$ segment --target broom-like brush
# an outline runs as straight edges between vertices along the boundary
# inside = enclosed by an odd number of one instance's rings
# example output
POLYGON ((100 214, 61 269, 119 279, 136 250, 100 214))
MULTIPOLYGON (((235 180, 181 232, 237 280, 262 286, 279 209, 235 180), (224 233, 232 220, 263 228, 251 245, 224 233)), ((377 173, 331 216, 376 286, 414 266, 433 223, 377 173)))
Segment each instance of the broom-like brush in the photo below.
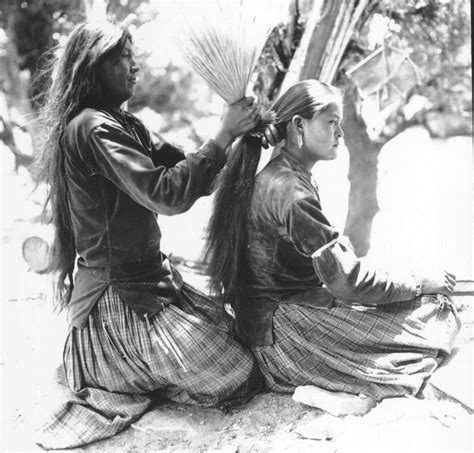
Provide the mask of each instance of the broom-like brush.
POLYGON ((252 2, 243 0, 233 0, 221 1, 217 0, 210 8, 206 8, 206 16, 199 18, 195 17, 186 19, 188 24, 180 45, 185 59, 195 72, 199 74, 213 91, 223 98, 227 103, 231 104, 236 102, 244 97, 253 72, 263 47, 270 31, 270 25, 266 17, 255 14, 252 2))

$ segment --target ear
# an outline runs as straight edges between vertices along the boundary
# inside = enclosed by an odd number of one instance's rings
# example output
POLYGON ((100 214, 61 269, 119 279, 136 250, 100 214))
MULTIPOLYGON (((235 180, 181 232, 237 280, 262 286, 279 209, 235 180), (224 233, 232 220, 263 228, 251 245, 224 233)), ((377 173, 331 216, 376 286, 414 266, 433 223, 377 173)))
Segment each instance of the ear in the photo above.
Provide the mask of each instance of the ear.
POLYGON ((301 131, 303 130, 303 117, 299 115, 294 115, 291 121, 292 124, 296 131, 301 131))

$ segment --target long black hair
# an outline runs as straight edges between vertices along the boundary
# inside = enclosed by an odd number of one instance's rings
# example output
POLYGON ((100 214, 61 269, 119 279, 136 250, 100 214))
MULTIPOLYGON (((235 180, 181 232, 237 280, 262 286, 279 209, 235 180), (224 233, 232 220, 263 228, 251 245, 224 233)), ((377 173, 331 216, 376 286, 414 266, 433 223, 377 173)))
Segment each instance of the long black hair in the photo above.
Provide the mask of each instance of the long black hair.
POLYGON ((65 172, 65 150, 61 143, 67 123, 84 108, 98 106, 105 97, 105 92, 99 81, 99 66, 104 60, 121 52, 130 36, 126 30, 108 22, 88 23, 79 24, 70 34, 64 47, 59 50, 49 69, 51 73, 51 84, 48 90, 45 103, 40 112, 39 122, 40 128, 40 146, 35 168, 38 180, 46 182, 48 186, 48 194, 45 209, 51 208, 52 220, 55 230, 55 234, 51 250, 49 271, 55 273, 55 299, 60 310, 69 303, 73 286, 73 274, 76 256, 75 239, 71 221, 71 215, 68 200, 68 190, 65 172))
POLYGON ((205 252, 211 283, 211 289, 222 297, 223 303, 228 303, 235 308, 241 298, 246 297, 244 284, 246 276, 245 261, 245 252, 247 245, 247 225, 254 187, 256 173, 261 153, 261 142, 258 136, 268 123, 275 123, 280 130, 286 131, 288 124, 296 114, 309 120, 333 103, 341 104, 342 100, 341 92, 333 86, 314 80, 305 80, 290 87, 274 104, 270 110, 270 120, 258 125, 256 130, 242 137, 235 145, 215 195, 213 210, 209 224, 205 252))

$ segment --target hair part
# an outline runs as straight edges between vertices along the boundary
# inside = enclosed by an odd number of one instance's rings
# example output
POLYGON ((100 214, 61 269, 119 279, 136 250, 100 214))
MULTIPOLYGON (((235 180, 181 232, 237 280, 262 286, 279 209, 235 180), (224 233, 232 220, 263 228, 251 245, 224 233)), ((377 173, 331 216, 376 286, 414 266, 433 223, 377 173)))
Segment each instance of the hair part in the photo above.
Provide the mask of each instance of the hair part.
POLYGON ((85 22, 75 27, 69 36, 63 48, 58 51, 49 68, 51 82, 38 118, 40 134, 35 169, 37 180, 47 182, 49 189, 43 213, 51 208, 52 218, 55 234, 51 250, 49 271, 55 274, 55 300, 60 310, 66 307, 70 300, 73 287, 73 275, 76 257, 75 241, 68 199, 68 185, 65 172, 65 151, 62 142, 65 129, 70 120, 86 107, 98 107, 105 99, 105 94, 99 83, 99 66, 107 58, 113 58, 117 52, 121 52, 127 40, 131 39, 129 32, 109 22, 85 22))
POLYGON ((245 290, 246 273, 245 254, 248 242, 247 228, 257 169, 261 153, 261 140, 257 137, 269 123, 275 123, 280 129, 285 129, 295 115, 299 115, 306 119, 311 119, 334 103, 342 107, 342 93, 339 89, 328 84, 312 79, 297 83, 288 89, 273 105, 263 121, 251 132, 240 139, 235 145, 215 196, 213 210, 208 227, 208 234, 205 251, 212 290, 222 297, 223 303, 229 303, 237 312, 239 301, 246 297, 245 290))

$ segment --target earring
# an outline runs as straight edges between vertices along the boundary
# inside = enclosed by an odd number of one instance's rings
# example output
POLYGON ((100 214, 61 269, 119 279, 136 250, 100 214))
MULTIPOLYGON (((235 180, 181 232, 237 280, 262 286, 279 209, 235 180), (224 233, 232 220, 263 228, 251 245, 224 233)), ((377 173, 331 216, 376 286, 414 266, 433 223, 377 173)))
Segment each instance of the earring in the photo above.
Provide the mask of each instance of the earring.
POLYGON ((303 146, 303 138, 301 132, 298 132, 297 137, 298 144, 299 148, 302 148, 303 146))

